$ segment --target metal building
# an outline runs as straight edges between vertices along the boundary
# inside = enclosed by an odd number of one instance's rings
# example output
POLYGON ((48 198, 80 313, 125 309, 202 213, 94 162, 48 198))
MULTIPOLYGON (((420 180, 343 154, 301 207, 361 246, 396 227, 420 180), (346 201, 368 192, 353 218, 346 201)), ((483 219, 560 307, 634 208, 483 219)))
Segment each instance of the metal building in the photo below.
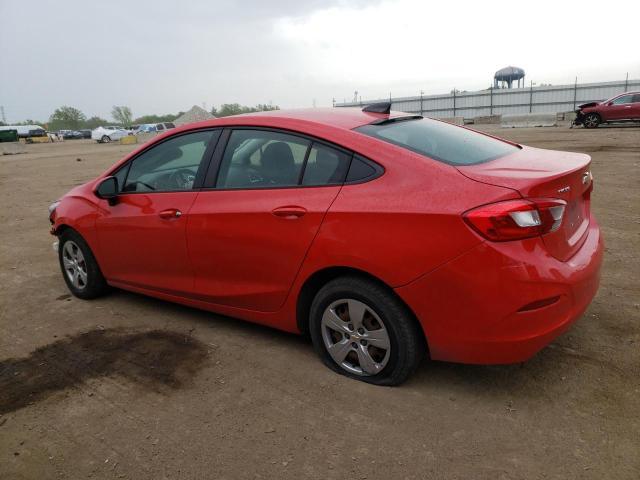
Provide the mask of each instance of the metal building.
MULTIPOLYGON (((640 91, 640 79, 633 80, 629 79, 620 81, 564 85, 554 86, 533 86, 521 88, 489 89, 471 92, 459 92, 455 90, 448 94, 391 98, 393 110, 421 114, 425 116, 437 118, 447 118, 460 116, 466 118, 503 114, 548 113, 568 112, 576 109, 578 105, 589 102, 602 101, 626 91, 640 91)), ((335 107, 360 106, 369 103, 389 101, 389 97, 356 102, 336 103, 335 107)))

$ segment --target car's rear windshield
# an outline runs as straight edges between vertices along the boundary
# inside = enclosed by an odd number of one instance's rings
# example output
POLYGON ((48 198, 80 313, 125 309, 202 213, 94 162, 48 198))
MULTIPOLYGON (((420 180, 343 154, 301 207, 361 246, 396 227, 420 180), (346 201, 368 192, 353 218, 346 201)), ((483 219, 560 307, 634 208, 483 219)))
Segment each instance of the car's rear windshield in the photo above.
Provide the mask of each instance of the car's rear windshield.
POLYGON ((359 127, 354 130, 381 140, 407 149, 445 163, 458 166, 477 164, 492 160, 514 152, 518 147, 473 131, 443 122, 429 119, 416 118, 377 124, 370 124, 359 127))

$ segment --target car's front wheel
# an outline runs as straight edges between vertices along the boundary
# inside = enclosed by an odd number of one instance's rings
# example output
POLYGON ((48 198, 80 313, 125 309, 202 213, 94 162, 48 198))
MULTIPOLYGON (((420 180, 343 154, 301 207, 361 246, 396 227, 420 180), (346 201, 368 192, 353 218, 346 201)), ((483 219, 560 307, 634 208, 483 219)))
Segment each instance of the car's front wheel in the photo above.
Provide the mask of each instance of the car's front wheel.
POLYGON ((328 367, 341 374, 377 385, 397 385, 405 381, 417 367, 424 355, 426 348, 422 334, 413 316, 397 297, 384 286, 372 280, 355 276, 338 278, 326 284, 317 294, 312 304, 310 314, 310 333, 315 350, 328 367))
POLYGON ((103 295, 108 290, 108 286, 93 254, 90 248, 81 235, 71 229, 67 229, 60 235, 58 251, 60 265, 65 282, 73 295, 83 299, 91 299, 103 295))
POLYGON ((101 138, 101 142, 104 143, 108 143, 112 140, 111 139, 109 136, 105 135, 101 138))
POLYGON ((597 128, 598 126, 601 122, 601 120, 600 116, 596 113, 590 113, 585 116, 585 117, 583 121, 584 127, 587 128, 597 128))

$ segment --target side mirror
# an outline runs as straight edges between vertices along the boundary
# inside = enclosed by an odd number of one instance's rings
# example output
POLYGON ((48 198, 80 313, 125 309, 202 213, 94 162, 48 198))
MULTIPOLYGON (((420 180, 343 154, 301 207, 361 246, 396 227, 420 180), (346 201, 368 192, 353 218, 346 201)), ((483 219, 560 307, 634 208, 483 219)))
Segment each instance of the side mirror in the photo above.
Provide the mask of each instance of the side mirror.
POLYGON ((117 199, 119 192, 118 185, 118 181, 116 177, 111 176, 103 179, 98 185, 95 191, 97 197, 108 201, 109 205, 114 205, 117 203, 117 199))

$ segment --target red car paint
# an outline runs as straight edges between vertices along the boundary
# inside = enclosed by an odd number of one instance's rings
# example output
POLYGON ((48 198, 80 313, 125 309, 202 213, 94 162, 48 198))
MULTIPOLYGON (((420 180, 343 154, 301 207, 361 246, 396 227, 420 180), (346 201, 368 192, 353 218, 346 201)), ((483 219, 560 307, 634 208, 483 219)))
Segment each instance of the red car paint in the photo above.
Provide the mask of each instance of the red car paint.
POLYGON ((78 231, 88 243, 110 285, 293 332, 304 329, 307 311, 300 308, 306 283, 318 273, 339 268, 363 272, 384 282, 404 301, 422 325, 432 359, 476 363, 508 363, 526 360, 577 321, 597 291, 603 248, 600 231, 589 207, 592 186, 589 156, 524 147, 513 154, 477 165, 454 167, 352 130, 388 116, 351 109, 315 109, 273 112, 211 120, 171 130, 128 155, 100 177, 67 193, 53 214, 53 234, 68 226, 78 231), (95 196, 97 184, 135 156, 166 138, 202 128, 231 128, 241 126, 266 127, 301 133, 355 152, 380 164, 385 172, 374 180, 337 186, 244 190, 205 189, 183 192, 121 194, 115 206, 95 196), (567 205, 561 228, 544 236, 504 242, 489 241, 466 223, 464 214, 486 204, 532 197, 563 199, 567 205))
POLYGON ((640 121, 640 92, 626 92, 599 103, 595 102, 591 104, 587 104, 581 105, 578 111, 582 116, 586 116, 590 113, 594 113, 599 116, 601 122, 638 121, 640 121))

